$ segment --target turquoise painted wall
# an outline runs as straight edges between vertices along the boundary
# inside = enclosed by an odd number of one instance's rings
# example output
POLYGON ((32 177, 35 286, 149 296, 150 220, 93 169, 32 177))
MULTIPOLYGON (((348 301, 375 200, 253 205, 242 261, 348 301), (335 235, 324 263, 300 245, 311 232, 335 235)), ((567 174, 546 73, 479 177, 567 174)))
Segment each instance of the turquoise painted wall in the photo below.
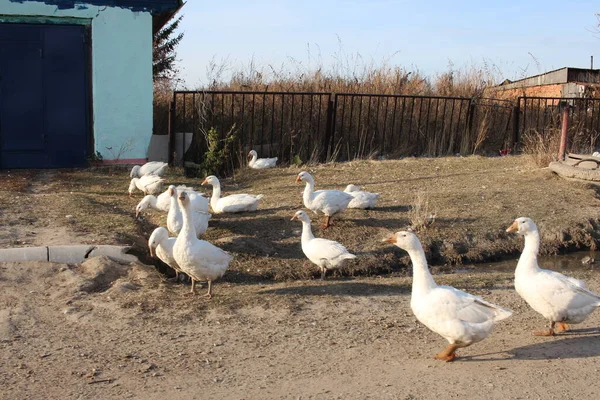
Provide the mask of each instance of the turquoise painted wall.
POLYGON ((0 16, 3 21, 12 20, 27 23, 38 17, 47 17, 68 23, 91 24, 92 44, 92 78, 93 130, 95 150, 100 152, 105 160, 146 158, 146 154, 152 133, 152 100, 153 96, 152 69, 152 18, 150 12, 134 12, 127 9, 78 4, 75 9, 60 9, 56 6, 31 1, 17 3, 6 0, 0 0, 0 16))

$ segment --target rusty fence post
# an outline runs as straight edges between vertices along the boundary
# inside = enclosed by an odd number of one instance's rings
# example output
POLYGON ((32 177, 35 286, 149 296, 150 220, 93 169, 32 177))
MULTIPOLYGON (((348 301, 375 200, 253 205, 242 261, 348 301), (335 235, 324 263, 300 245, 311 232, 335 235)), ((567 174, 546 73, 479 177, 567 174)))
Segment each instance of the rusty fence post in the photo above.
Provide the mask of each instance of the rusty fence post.
POLYGON ((569 113, 570 105, 565 101, 561 103, 561 133, 559 150, 558 155, 558 160, 562 161, 564 160, 567 142, 568 125, 569 113))

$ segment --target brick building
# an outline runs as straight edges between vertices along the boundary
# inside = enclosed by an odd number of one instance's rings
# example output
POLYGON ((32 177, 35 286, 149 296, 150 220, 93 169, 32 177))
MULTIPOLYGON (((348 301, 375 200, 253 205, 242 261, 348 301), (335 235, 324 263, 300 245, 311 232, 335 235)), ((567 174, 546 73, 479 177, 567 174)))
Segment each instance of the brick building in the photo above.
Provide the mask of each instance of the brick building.
POLYGON ((515 81, 506 80, 499 85, 487 89, 485 96, 489 97, 505 99, 515 99, 520 96, 535 97, 565 97, 569 98, 596 97, 600 97, 600 69, 585 69, 579 68, 566 67, 515 81))

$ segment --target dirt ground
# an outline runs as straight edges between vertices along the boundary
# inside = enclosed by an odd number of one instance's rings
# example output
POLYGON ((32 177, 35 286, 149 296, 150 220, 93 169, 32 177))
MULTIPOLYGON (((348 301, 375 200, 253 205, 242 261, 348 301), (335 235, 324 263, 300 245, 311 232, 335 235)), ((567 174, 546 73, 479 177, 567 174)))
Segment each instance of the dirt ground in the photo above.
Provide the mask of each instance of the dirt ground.
MULTIPOLYGON (((123 265, 99 256, 79 265, 39 263, 0 263, 0 399, 196 398, 271 399, 599 398, 600 311, 570 332, 551 338, 532 337, 531 332, 546 323, 514 293, 511 272, 488 272, 483 265, 465 268, 457 263, 517 257, 523 241, 502 232, 518 216, 531 216, 540 226, 545 254, 598 244, 598 188, 593 184, 561 180, 547 170, 532 167, 525 157, 485 158, 456 158, 367 161, 311 167, 318 188, 342 188, 349 182, 383 195, 375 211, 352 210, 340 216, 336 226, 322 233, 313 222, 315 235, 340 241, 359 257, 356 262, 324 281, 315 280, 318 271, 306 262, 299 247, 300 224, 288 220, 301 205, 302 185, 293 184, 299 169, 285 168, 263 171, 241 171, 223 184, 225 193, 263 193, 266 199, 257 213, 214 217, 205 237, 235 255, 231 269, 216 285, 213 300, 183 296, 190 286, 167 281, 163 268, 151 266, 144 244, 153 227, 163 223, 165 215, 153 210, 137 220, 133 209, 142 196, 127 197, 128 172, 118 168, 54 171, 0 171, 0 248, 37 245, 93 243, 130 245, 143 262, 123 265), (391 232, 410 226, 410 209, 418 191, 426 195, 435 223, 418 233, 425 244, 439 284, 449 284, 516 311, 512 317, 498 324, 488 339, 463 350, 455 363, 442 363, 432 359, 447 343, 415 320, 409 308, 411 278, 405 253, 379 241, 391 232)), ((585 280, 593 291, 600 292, 600 276, 595 267, 573 271, 572 275, 585 280)), ((200 181, 171 173, 169 183, 197 185, 200 181)))

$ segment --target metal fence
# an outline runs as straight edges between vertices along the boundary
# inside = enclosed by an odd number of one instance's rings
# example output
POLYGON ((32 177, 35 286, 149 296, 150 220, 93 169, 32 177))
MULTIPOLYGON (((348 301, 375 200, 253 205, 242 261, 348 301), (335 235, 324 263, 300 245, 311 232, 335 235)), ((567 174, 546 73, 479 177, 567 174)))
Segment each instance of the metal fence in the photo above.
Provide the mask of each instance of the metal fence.
POLYGON ((336 159, 345 160, 371 157, 375 155, 390 157, 427 154, 432 156, 457 152, 460 145, 459 138, 464 137, 469 128, 469 121, 473 116, 473 103, 469 98, 421 96, 355 94, 337 94, 335 99, 333 124, 329 155, 336 159))
POLYGON ((556 139, 561 126, 561 113, 562 107, 569 106, 568 136, 569 140, 569 151, 580 153, 590 153, 597 149, 597 141, 600 134, 600 98, 570 98, 548 97, 519 97, 517 103, 519 120, 516 129, 518 133, 517 142, 521 142, 534 135, 544 141, 549 142, 556 139))
MULTIPOLYGON (((331 93, 244 92, 226 91, 217 91, 195 92, 180 91, 175 93, 171 113, 171 132, 182 132, 184 136, 183 144, 188 139, 186 135, 205 134, 211 128, 216 129, 222 139, 231 131, 236 137, 231 150, 238 154, 238 162, 244 159, 243 154, 254 148, 263 157, 277 157, 286 162, 290 160, 296 155, 304 160, 313 159, 322 160, 326 151, 326 137, 330 123, 327 118, 331 115, 331 93)), ((195 153, 202 155, 204 142, 200 140, 195 145, 200 147, 195 153)), ((180 151, 185 153, 183 148, 179 149, 172 148, 171 153, 180 151)))
POLYGON ((524 137, 533 132, 543 135, 555 135, 560 125, 559 104, 566 102, 571 105, 570 127, 573 144, 579 147, 594 146, 600 130, 600 99, 570 99, 535 97, 519 97, 516 102, 495 99, 428 96, 317 93, 306 92, 178 91, 174 95, 171 107, 170 133, 183 133, 184 139, 180 149, 175 149, 171 134, 170 147, 170 162, 174 153, 184 154, 183 161, 199 162, 206 149, 206 141, 202 139, 210 129, 214 129, 223 140, 229 132, 235 134, 235 140, 230 144, 233 162, 229 169, 245 164, 245 156, 250 149, 255 149, 261 157, 279 157, 280 162, 303 161, 342 161, 360 158, 395 158, 403 156, 437 156, 474 153, 497 154, 499 150, 515 149, 524 137), (186 139, 195 138, 189 150, 185 151, 186 139))

